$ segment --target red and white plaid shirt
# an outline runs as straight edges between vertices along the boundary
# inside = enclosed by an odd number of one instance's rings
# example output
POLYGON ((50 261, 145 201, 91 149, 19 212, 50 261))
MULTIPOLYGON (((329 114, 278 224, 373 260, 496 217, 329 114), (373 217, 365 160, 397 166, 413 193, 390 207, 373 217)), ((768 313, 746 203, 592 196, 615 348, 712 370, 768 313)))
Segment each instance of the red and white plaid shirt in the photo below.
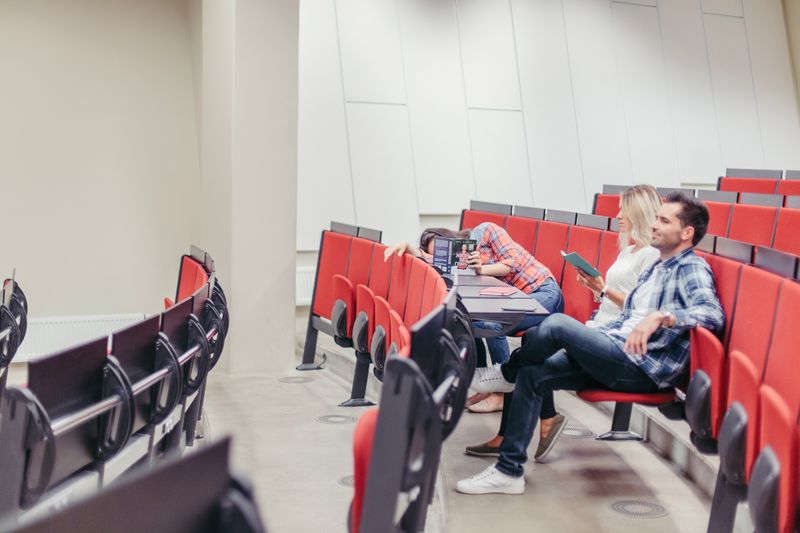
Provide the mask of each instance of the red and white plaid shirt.
MULTIPOLYGON (((502 263, 510 267, 510 272, 499 279, 515 287, 525 293, 530 294, 540 287, 548 279, 555 279, 551 272, 545 265, 538 261, 526 250, 520 245, 511 239, 505 229, 491 222, 486 222, 478 225, 470 231, 470 239, 477 241, 477 250, 480 254, 482 264, 502 263)), ((422 256, 426 261, 431 262, 432 257, 422 250, 422 256)))

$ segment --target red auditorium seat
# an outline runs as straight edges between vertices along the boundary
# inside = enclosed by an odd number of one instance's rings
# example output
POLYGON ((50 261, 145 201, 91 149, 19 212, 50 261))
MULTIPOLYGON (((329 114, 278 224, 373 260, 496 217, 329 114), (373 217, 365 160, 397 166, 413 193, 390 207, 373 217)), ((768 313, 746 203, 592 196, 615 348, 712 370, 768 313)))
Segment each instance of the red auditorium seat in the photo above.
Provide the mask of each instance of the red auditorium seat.
MULTIPOLYGON (((344 306, 345 312, 342 336, 340 342, 351 338, 353 325, 355 317, 356 286, 367 283, 369 279, 372 255, 375 243, 365 239, 353 238, 350 249, 350 253, 346 275, 336 274, 333 279, 333 306, 344 306)), ((331 316, 334 322, 334 315, 340 311, 333 310, 331 316)), ((335 334, 337 331, 337 324, 333 324, 335 334)))
MULTIPOLYGON (((561 286, 564 298, 564 313, 581 322, 587 321, 596 308, 592 293, 577 281, 577 275, 575 269, 570 266, 565 266, 561 286)), ((600 250, 600 240, 603 232, 597 229, 577 226, 570 228, 569 241, 567 252, 577 252, 593 266, 597 267, 600 250)))
POLYGON ((192 295, 199 288, 208 282, 209 276, 203 265, 190 255, 184 255, 181 259, 181 263, 179 271, 178 282, 176 293, 176 298, 174 301, 168 298, 164 299, 165 310, 171 307, 175 304, 173 303, 182 301, 192 295))
POLYGON ((755 245, 770 246, 772 240, 778 208, 761 206, 735 204, 733 208, 727 237, 736 240, 755 245))
POLYGON ((718 190, 725 191, 762 193, 765 194, 775 194, 778 183, 777 179, 737 177, 722 177, 719 181, 718 190))
POLYGON ((413 260, 408 283, 407 296, 405 310, 402 316, 406 326, 409 327, 420 319, 428 268, 430 268, 426 262, 420 259, 413 260))
POLYGON ((379 410, 375 408, 368 410, 360 417, 355 430, 353 451, 354 455, 354 495, 350 515, 350 532, 359 533, 362 510, 373 446, 379 410))
POLYGON ((329 319, 333 303, 333 278, 336 274, 345 275, 349 256, 350 247, 353 237, 329 231, 324 231, 320 248, 320 256, 316 279, 316 284, 313 299, 312 311, 315 315, 329 319))
POLYGON ((408 291, 408 282, 415 259, 411 254, 403 254, 402 256, 392 255, 392 264, 391 279, 389 287, 388 301, 391 308, 402 314, 404 312, 408 291))
POLYGON ((788 196, 796 196, 800 195, 800 180, 782 180, 778 182, 777 190, 777 194, 788 196))
POLYGON ((757 408, 757 397, 767 359, 770 336, 774 320, 776 306, 783 278, 773 274, 745 264, 742 269, 735 310, 735 317, 729 341, 729 367, 727 403, 728 409, 737 402, 747 414, 747 441, 745 460, 745 474, 749 479, 750 469, 755 458, 758 413, 757 408))
POLYGON ((763 383, 759 390, 759 425, 758 448, 762 450, 770 448, 781 466, 781 478, 779 483, 778 514, 778 531, 789 533, 793 529, 795 504, 797 500, 796 476, 798 467, 796 431, 798 418, 800 411, 800 388, 797 383, 797 372, 796 351, 800 338, 796 321, 800 308, 800 284, 789 282, 785 282, 779 299, 763 383))
POLYGON ((535 258, 550 269, 558 284, 561 285, 564 263, 563 257, 560 252, 566 249, 567 245, 568 233, 571 226, 560 223, 545 221, 539 223, 539 231, 534 254, 535 258))
POLYGON ((524 249, 532 253, 535 248, 539 220, 529 218, 514 216, 508 216, 506 223, 506 229, 512 240, 523 246, 524 249))
MULTIPOLYGON (((772 247, 779 250, 797 255, 800 255, 800 209, 781 208, 778 213, 772 247)), ((800 180, 796 183, 800 184, 800 180)))
POLYGON ((384 261, 384 253, 387 247, 376 243, 372 254, 369 280, 367 285, 359 285, 356 289, 356 321, 361 313, 366 321, 364 326, 367 330, 366 334, 361 334, 364 343, 360 343, 354 334, 355 347, 358 352, 369 353, 369 347, 375 327, 374 311, 375 307, 374 300, 377 295, 383 298, 388 297, 388 291, 391 275, 392 260, 384 261))
POLYGON ((593 209, 593 214, 597 215, 606 216, 610 218, 615 218, 619 211, 620 196, 616 194, 596 194, 595 197, 593 209))
POLYGON ((506 221, 506 215, 475 210, 463 210, 460 225, 461 229, 472 228, 484 222, 492 222, 504 228, 506 221))
POLYGON ((709 219, 708 233, 712 235, 723 236, 727 236, 730 217, 733 205, 728 203, 709 201, 704 201, 709 211, 710 221, 709 219))
POLYGON ((619 247, 619 234, 612 231, 605 231, 602 233, 598 265, 598 269, 605 277, 609 268, 615 261, 620 252, 619 247))

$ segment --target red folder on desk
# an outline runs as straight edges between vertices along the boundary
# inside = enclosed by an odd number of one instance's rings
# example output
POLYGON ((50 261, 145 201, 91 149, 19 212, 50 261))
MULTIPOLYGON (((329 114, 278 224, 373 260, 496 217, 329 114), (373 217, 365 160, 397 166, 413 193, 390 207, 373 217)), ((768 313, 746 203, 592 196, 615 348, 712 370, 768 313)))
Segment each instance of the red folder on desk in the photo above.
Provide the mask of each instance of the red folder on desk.
POLYGON ((493 296, 508 296, 513 294, 517 292, 517 289, 513 287, 488 287, 483 289, 479 293, 480 295, 493 296))

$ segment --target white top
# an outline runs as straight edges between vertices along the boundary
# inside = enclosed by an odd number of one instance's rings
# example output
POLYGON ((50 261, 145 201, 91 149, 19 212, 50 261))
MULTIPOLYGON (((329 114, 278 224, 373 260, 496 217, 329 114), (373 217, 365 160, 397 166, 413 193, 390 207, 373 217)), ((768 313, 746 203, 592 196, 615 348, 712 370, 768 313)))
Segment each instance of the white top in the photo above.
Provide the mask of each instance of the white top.
MULTIPOLYGON (((608 288, 628 294, 637 286, 640 275, 659 258, 658 250, 649 245, 634 252, 634 245, 630 245, 622 249, 615 262, 609 267, 605 279, 606 284, 608 288)), ((587 321, 586 325, 593 328, 602 326, 618 318, 623 310, 607 297, 602 302, 597 312, 591 320, 587 321)))

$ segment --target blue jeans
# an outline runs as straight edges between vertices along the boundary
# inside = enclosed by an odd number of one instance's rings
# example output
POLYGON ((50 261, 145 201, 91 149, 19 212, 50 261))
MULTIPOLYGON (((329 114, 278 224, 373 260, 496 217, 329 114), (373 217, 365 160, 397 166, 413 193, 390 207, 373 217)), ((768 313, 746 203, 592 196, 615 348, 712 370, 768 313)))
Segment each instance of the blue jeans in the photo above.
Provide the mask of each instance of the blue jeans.
MULTIPOLYGON (((537 289, 527 296, 535 299, 550 313, 563 313, 564 305, 561 289, 553 279, 549 278, 542 283, 537 289)), ((506 336, 496 336, 485 339, 493 364, 508 362, 510 354, 509 346, 506 336)), ((528 315, 509 334, 514 334, 538 325, 549 315, 528 315)), ((496 322, 488 321, 477 321, 472 324, 475 328, 498 331, 502 331, 502 325, 496 322)))
POLYGON ((582 390, 587 388, 602 387, 622 392, 650 393, 659 390, 654 382, 606 335, 562 314, 555 314, 547 317, 537 328, 524 337, 522 345, 501 368, 506 379, 516 383, 497 468, 502 472, 514 476, 522 476, 527 458, 527 449, 530 444, 542 407, 543 398, 552 395, 554 390, 582 390))

